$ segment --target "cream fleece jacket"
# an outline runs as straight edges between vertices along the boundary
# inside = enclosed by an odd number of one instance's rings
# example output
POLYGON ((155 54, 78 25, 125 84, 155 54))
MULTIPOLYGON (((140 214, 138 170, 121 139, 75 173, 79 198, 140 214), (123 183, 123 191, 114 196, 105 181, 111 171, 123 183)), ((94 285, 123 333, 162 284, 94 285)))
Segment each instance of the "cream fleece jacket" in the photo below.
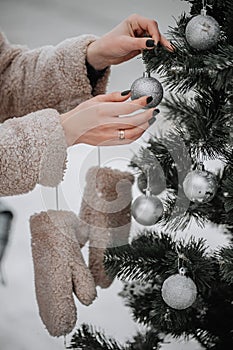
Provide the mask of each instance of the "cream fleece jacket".
POLYGON ((105 73, 98 81, 93 91, 87 73, 85 61, 87 46, 97 38, 91 35, 85 35, 75 38, 68 39, 56 46, 46 46, 38 49, 30 50, 25 47, 10 44, 0 32, 0 123, 4 123, 0 127, 0 196, 6 196, 24 193, 33 189, 37 183, 47 186, 55 186, 62 181, 66 165, 66 156, 67 146, 63 129, 60 123, 59 113, 64 113, 91 97, 105 92, 109 72, 108 68, 105 73))

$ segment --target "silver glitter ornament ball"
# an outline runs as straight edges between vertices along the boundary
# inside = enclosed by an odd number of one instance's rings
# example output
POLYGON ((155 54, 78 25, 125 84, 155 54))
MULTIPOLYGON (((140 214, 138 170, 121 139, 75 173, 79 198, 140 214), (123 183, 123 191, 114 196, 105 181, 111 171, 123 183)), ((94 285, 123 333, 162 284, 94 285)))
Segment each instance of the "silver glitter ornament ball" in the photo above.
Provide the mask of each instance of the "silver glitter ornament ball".
POLYGON ((216 193, 218 186, 217 178, 216 178, 215 174, 212 173, 208 171, 202 170, 197 169, 188 173, 184 180, 183 185, 183 189, 185 194, 190 201, 198 203, 206 203, 211 201, 214 197, 216 193))
POLYGON ((139 98, 143 96, 152 96, 153 100, 148 104, 147 104, 145 108, 152 108, 157 106, 161 101, 163 97, 163 89, 162 85, 158 80, 153 77, 151 77, 149 73, 145 73, 142 75, 144 76, 139 78, 134 81, 131 87, 131 99, 134 100, 139 98))
POLYGON ((196 299, 197 293, 197 288, 195 284, 191 278, 179 274, 175 274, 167 278, 163 283, 161 293, 162 293, 162 297, 166 304, 172 308, 177 310, 181 310, 185 309, 189 307, 193 304, 196 299))
POLYGON ((217 21, 213 17, 205 15, 199 15, 192 18, 188 23, 186 27, 185 33, 186 39, 190 46, 198 50, 207 50, 216 45, 219 39, 220 33, 220 27, 217 21))
POLYGON ((159 198, 155 196, 150 196, 142 195, 135 199, 135 200, 132 205, 131 210, 133 216, 138 223, 145 226, 150 226, 156 224, 162 216, 163 214, 163 205, 159 198))

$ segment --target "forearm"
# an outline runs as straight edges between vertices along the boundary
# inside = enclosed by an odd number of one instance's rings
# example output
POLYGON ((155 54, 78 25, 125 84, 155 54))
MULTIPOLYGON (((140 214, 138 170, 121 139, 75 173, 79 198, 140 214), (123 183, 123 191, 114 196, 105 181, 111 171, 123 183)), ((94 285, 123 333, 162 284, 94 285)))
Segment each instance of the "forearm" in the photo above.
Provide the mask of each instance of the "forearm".
POLYGON ((36 184, 41 184, 47 186, 56 186, 62 181, 66 165, 66 155, 67 145, 63 129, 60 123, 59 115, 57 111, 50 109, 35 112, 20 118, 13 118, 3 123, 0 127, 0 196, 7 196, 25 193, 33 190, 36 184))
POLYGON ((6 42, 2 43, 0 57, 1 86, 0 93, 0 121, 13 116, 21 116, 31 112, 47 108, 53 108, 62 113, 75 107, 80 103, 88 99, 97 94, 105 93, 109 70, 105 72, 104 76, 100 78, 93 89, 87 76, 86 59, 87 46, 97 38, 90 35, 84 35, 79 37, 66 40, 54 47, 48 46, 33 50, 17 47, 10 45, 6 42), (4 64, 6 69, 1 69, 4 64))

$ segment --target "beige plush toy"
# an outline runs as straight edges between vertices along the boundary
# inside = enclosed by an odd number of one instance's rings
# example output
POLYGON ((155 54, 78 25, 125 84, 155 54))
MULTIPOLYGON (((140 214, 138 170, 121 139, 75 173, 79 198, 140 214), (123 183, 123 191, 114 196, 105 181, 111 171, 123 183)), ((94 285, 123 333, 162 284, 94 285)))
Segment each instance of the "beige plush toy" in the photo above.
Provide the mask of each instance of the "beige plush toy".
POLYGON ((35 284, 36 294, 40 316, 48 331, 53 336, 58 336, 65 335, 71 332, 75 326, 77 318, 76 313, 76 308, 73 296, 73 291, 81 303, 88 305, 92 303, 96 296, 96 292, 94 280, 91 273, 85 263, 80 250, 80 246, 76 238, 78 226, 78 218, 74 213, 66 211, 60 211, 51 210, 33 215, 30 219, 30 224, 32 240, 32 254, 34 266, 35 284))
POLYGON ((127 244, 130 232, 131 222, 131 206, 132 194, 131 192, 134 179, 133 175, 128 172, 123 172, 119 170, 114 170, 110 168, 93 167, 87 172, 86 179, 86 184, 79 214, 79 227, 76 231, 78 240, 81 247, 89 240, 89 268, 94 278, 96 286, 106 288, 110 286, 112 282, 111 276, 107 275, 103 265, 104 257, 104 253, 107 247, 115 247, 127 244))

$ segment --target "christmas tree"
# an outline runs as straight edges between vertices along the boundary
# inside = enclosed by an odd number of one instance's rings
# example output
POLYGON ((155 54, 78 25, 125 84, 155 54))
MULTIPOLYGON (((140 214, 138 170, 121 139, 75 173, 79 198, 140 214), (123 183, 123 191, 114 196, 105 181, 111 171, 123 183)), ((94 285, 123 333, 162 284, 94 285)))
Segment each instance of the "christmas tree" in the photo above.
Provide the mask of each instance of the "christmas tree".
POLYGON ((143 53, 143 59, 148 71, 159 74, 164 85, 171 93, 163 100, 166 116, 171 121, 174 127, 162 137, 151 137, 147 144, 133 158, 130 165, 137 176, 137 184, 143 194, 132 207, 132 214, 140 224, 141 202, 156 198, 157 202, 150 201, 149 209, 153 207, 147 218, 143 217, 145 228, 128 245, 108 249, 105 255, 105 266, 109 273, 125 282, 121 293, 135 320, 146 327, 145 333, 139 333, 126 344, 122 345, 97 330, 84 325, 74 334, 69 349, 102 349, 141 350, 159 349, 166 335, 191 337, 197 340, 203 349, 233 349, 233 164, 232 160, 233 70, 233 4, 231 0, 184 0, 190 3, 190 14, 183 14, 177 19, 175 28, 170 28, 169 33, 174 49, 172 53, 159 45, 153 50, 149 50, 143 53), (198 239, 192 236, 176 240, 176 232, 187 230, 193 221, 203 228, 210 223, 221 228, 229 243, 211 252, 204 239, 198 239), (221 163, 221 169, 208 170, 208 160, 216 160, 221 163), (151 229, 146 227, 151 225, 151 215, 155 215, 158 208, 158 200, 160 204, 156 219, 158 224, 151 229), (160 191, 164 194, 161 200, 160 191))

